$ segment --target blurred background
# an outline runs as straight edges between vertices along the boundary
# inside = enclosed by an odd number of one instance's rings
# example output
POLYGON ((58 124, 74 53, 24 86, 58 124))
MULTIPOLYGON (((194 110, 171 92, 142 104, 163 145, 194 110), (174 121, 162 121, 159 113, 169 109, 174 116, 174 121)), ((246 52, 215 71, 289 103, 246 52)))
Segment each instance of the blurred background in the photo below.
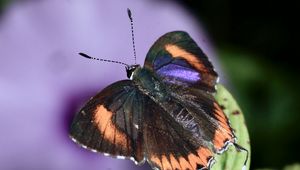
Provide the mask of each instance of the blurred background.
POLYGON ((122 61, 130 64, 134 62, 131 40, 130 24, 125 10, 130 7, 133 13, 138 61, 142 65, 149 48, 157 38, 167 32, 175 30, 185 30, 193 37, 209 57, 220 75, 220 80, 231 92, 241 107, 245 115, 251 139, 252 154, 251 169, 260 169, 264 168, 279 169, 299 163, 300 143, 300 105, 297 98, 300 94, 299 87, 299 70, 298 61, 299 30, 297 12, 300 7, 287 1, 279 2, 254 0, 247 2, 233 0, 187 1, 124 0, 120 1, 68 0, 60 1, 40 0, 0 0, 0 167, 4 170, 29 169, 112 169, 151 169, 148 165, 137 167, 130 161, 113 159, 81 149, 68 138, 68 127, 74 115, 88 99, 110 83, 126 78, 124 66, 87 60, 77 55, 78 52, 84 52, 94 56, 122 61))

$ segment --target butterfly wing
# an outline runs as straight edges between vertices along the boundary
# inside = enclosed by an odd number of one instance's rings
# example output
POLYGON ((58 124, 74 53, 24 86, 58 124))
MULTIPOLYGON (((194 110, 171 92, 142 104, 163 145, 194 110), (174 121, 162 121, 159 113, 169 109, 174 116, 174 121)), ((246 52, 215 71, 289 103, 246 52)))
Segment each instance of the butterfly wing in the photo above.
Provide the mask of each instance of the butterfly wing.
POLYGON ((214 88, 217 78, 217 74, 214 70, 212 65, 209 61, 207 57, 190 36, 186 32, 180 31, 174 31, 166 34, 159 38, 150 49, 145 60, 145 68, 149 69, 156 73, 162 80, 164 82, 168 84, 177 84, 181 85, 200 89, 208 91, 213 91, 216 89, 214 88))
POLYGON ((158 105, 151 100, 146 100, 145 104, 147 105, 149 109, 145 110, 144 129, 145 153, 146 151, 147 160, 151 166, 155 169, 157 168, 161 170, 188 170, 209 169, 213 162, 213 153, 202 141, 194 139, 194 134, 190 131, 184 128, 182 125, 175 121, 169 116, 170 114, 163 109, 158 105))
POLYGON ((207 57, 202 51, 191 37, 186 32, 179 31, 169 32, 158 39, 150 49, 145 60, 145 68, 153 72, 162 82, 166 84, 170 95, 187 110, 192 117, 198 119, 198 123, 197 123, 202 131, 213 130, 213 137, 209 138, 214 146, 214 152, 219 153, 223 152, 227 147, 229 143, 235 141, 235 137, 229 123, 227 118, 219 105, 215 100, 212 94, 215 90, 215 86, 217 79, 217 75, 207 57), (200 125, 205 123, 205 127, 200 125))
POLYGON ((231 143, 235 143, 236 138, 230 125, 228 119, 222 109, 211 94, 198 90, 194 89, 185 88, 177 91, 176 93, 172 93, 172 96, 178 100, 184 108, 189 111, 191 115, 192 115, 199 120, 198 124, 205 124, 206 129, 213 130, 213 134, 210 136, 210 140, 213 145, 214 152, 221 153, 228 148, 226 147, 231 143))
POLYGON ((131 80, 122 80, 107 87, 94 97, 89 100, 88 102, 75 117, 71 125, 70 131, 70 135, 73 140, 87 148, 93 151, 105 153, 112 156, 120 156, 133 159, 137 163, 142 163, 144 158, 142 143, 142 130, 138 127, 142 127, 142 119, 143 107, 142 101, 143 96, 136 89, 131 80))

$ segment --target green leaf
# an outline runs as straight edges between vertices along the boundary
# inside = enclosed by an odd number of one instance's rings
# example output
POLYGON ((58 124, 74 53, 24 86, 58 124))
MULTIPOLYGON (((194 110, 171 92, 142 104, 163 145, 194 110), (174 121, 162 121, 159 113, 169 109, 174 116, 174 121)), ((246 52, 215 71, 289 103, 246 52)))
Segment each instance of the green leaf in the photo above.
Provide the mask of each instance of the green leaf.
MULTIPOLYGON (((241 146, 249 151, 249 157, 247 165, 245 170, 249 170, 250 164, 250 141, 248 132, 242 112, 237 103, 229 92, 220 84, 218 84, 217 87, 217 93, 215 94, 215 98, 220 105, 224 108, 223 110, 229 119, 231 126, 233 129, 237 139, 237 143, 241 146)), ((228 150, 224 152, 220 155, 215 155, 216 163, 212 166, 212 170, 242 170, 244 162, 246 158, 246 152, 241 151, 237 151, 233 145, 229 146, 228 150)))
POLYGON ((289 165, 285 167, 284 166, 284 170, 300 170, 300 164, 298 163, 294 163, 296 164, 289 165))

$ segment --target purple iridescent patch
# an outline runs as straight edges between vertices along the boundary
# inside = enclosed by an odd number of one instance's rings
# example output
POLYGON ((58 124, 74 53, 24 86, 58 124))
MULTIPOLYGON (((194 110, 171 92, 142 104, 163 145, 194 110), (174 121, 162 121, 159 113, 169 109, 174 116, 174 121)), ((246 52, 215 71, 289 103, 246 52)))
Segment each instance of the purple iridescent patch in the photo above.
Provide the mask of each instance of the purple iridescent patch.
POLYGON ((199 72, 196 71, 187 67, 180 66, 180 65, 173 64, 169 64, 167 65, 166 65, 157 70, 157 73, 161 76, 167 78, 165 79, 169 79, 173 80, 176 79, 180 81, 186 81, 192 83, 199 81, 201 78, 199 72))

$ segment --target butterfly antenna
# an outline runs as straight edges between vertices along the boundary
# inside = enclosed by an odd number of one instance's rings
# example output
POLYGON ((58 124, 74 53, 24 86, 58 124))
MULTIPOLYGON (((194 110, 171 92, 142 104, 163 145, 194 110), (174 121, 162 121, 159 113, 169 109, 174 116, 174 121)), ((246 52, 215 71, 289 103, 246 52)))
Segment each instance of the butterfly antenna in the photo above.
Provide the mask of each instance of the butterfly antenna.
POLYGON ((248 160, 249 152, 248 150, 239 145, 235 143, 233 143, 233 144, 237 150, 238 151, 242 151, 246 152, 246 158, 244 164, 242 168, 242 170, 246 170, 246 165, 248 160))
POLYGON ((135 41, 134 36, 133 21, 132 14, 130 9, 128 7, 127 9, 128 17, 129 17, 131 25, 132 42, 133 46, 134 55, 135 65, 136 63, 136 56, 135 41))
POLYGON ((86 58, 91 59, 97 60, 100 61, 109 62, 125 65, 127 67, 129 67, 129 65, 125 63, 117 61, 105 59, 95 58, 83 53, 80 53, 78 54, 86 58))

